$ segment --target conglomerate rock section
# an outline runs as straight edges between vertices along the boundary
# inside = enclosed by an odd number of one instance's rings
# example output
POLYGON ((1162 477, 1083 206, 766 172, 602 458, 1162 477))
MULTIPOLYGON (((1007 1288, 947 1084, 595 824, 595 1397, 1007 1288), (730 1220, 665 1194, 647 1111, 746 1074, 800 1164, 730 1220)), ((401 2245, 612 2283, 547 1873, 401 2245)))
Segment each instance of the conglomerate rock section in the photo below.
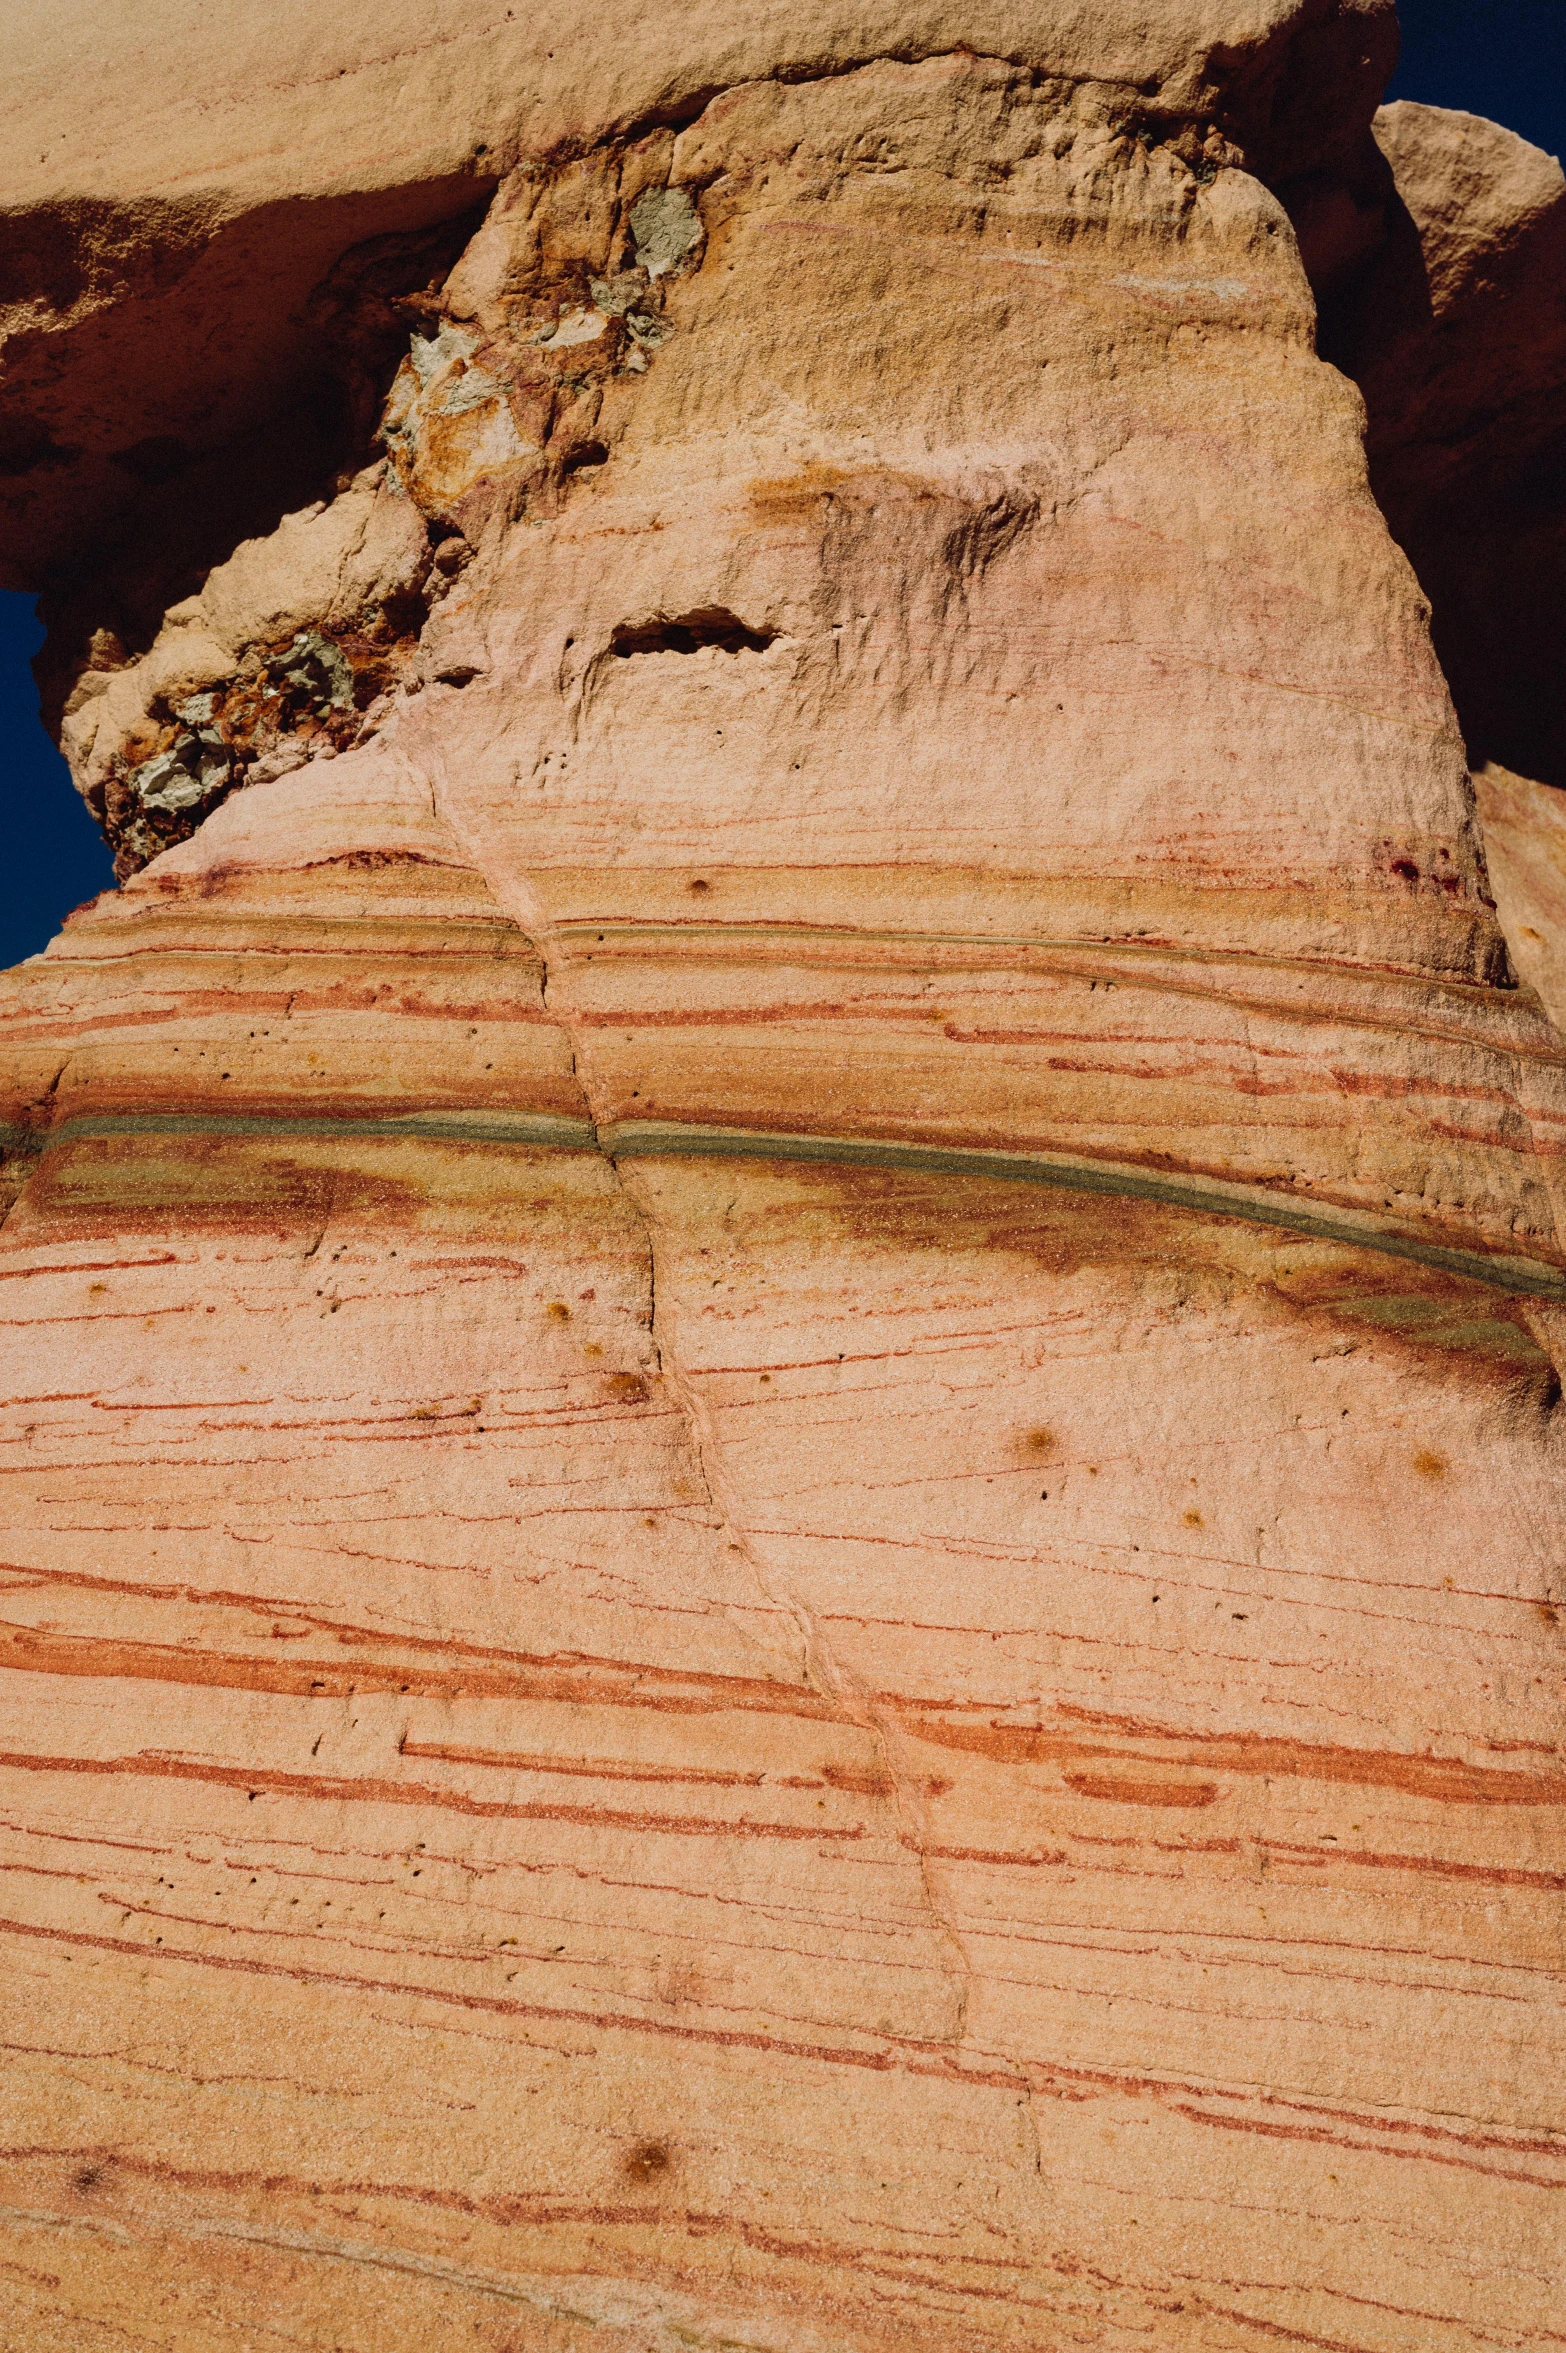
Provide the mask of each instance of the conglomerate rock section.
MULTIPOLYGON (((1563 1739, 1561 834, 1549 789, 1490 744, 1477 793, 1419 583, 1373 495, 1404 379, 1321 357, 1394 243, 1410 138, 1370 127, 1396 44, 1382 0, 633 8, 619 13, 287 3, 241 16, 58 0, 26 16, 5 101, 7 577, 48 593, 50 707, 124 879, 2 983, 5 1161, 0 1936, 7 1964, 0 2335, 20 2348, 653 2350, 1472 2353, 1561 2342, 1563 1739)), ((1469 401, 1475 356, 1457 321, 1409 414, 1469 401)))

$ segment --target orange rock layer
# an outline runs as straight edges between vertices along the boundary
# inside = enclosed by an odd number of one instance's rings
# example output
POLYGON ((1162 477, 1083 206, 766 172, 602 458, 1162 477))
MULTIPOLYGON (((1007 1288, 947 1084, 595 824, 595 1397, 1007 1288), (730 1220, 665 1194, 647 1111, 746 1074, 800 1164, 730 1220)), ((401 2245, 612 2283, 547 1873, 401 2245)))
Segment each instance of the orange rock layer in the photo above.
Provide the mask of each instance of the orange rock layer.
POLYGON ((1369 495, 1354 391, 1321 361, 1289 216, 1199 107, 1151 149, 1100 85, 950 48, 744 87, 508 179, 391 387, 384 457, 215 571, 137 660, 82 672, 65 740, 136 870, 0 986, 6 1105, 0 1946, 8 1970, 0 2308, 16 2345, 664 2353, 685 2349, 1454 2353, 1563 2343, 1561 1384, 1566 1046, 1557 1027, 1538 786, 1469 774, 1416 584, 1369 495), (381 647, 374 698, 337 693, 353 643, 381 647), (1491 899, 1482 828, 1511 826, 1496 876, 1522 985, 1491 899), (313 684, 262 695, 309 636, 313 684))

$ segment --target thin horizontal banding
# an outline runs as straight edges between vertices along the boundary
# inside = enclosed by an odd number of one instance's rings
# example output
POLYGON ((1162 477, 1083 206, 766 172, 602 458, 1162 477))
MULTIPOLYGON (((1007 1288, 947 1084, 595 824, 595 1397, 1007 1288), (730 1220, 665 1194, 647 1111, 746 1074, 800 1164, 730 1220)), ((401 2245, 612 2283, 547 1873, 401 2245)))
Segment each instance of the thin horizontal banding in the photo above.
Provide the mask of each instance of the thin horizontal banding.
POLYGON ((1566 1270, 1547 1261, 1439 1243, 1373 1213, 1339 1205, 1313 1206, 1254 1184, 1057 1152, 1010 1153, 878 1139, 700 1126, 673 1122, 627 1121, 602 1125, 554 1114, 451 1111, 376 1116, 320 1115, 306 1118, 168 1113, 80 1115, 44 1132, 0 1129, 0 1150, 45 1151, 59 1144, 137 1136, 373 1141, 409 1139, 580 1152, 598 1150, 610 1158, 761 1159, 994 1181, 1145 1200, 1204 1215, 1233 1218, 1414 1261, 1505 1292, 1566 1303, 1566 1270))

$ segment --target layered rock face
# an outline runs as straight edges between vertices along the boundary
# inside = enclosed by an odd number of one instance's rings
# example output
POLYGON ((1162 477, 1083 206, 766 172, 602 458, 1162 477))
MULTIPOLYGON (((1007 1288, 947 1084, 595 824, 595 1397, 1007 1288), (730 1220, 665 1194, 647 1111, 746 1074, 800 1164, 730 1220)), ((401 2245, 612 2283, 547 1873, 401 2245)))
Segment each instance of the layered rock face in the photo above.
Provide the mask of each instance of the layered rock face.
MULTIPOLYGON (((3 983, 7 1133, 3 1828, 8 2094, 0 2306, 16 2344, 393 2349, 1068 2347, 1463 2353, 1558 2343, 1562 2191, 1562 1130, 1566 1101, 1545 787, 1491 769, 1476 797, 1423 594, 1368 485, 1360 392, 1322 357, 1294 212, 1351 196, 1388 57, 1388 9, 1191 2, 1150 11, 759 12, 738 32, 701 8, 536 29, 408 9, 361 71, 345 12, 281 11, 271 78, 246 115, 241 52, 173 162, 132 108, 15 199, 36 253, 97 255, 90 294, 42 278, 12 318, 17 399, 63 424, 11 481, 17 575, 53 583, 61 735, 125 878, 3 983), (265 445, 243 489, 253 507, 325 452, 310 498, 237 546, 191 494, 237 419, 265 445), (309 341, 336 319, 341 412, 300 436, 309 341), (207 324, 191 363, 138 358, 188 301, 207 324), (144 482, 112 458, 162 440, 173 476, 144 482)), ((68 11, 31 33, 41 83, 68 11)))

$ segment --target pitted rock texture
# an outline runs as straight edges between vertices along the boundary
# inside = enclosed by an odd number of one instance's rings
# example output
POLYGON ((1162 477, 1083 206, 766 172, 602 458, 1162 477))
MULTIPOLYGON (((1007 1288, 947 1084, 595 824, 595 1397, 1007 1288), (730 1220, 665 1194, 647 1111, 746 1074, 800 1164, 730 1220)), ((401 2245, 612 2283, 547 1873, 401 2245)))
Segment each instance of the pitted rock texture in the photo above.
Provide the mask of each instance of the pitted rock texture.
POLYGON ((347 748, 373 731, 389 687, 409 671, 430 595, 446 586, 421 517, 389 489, 382 465, 332 502, 291 515, 268 540, 246 543, 209 576, 201 592, 170 611, 145 658, 129 663, 116 642, 117 663, 84 670, 65 704, 61 739, 80 791, 105 827, 121 880, 177 841, 186 839, 231 790, 347 748))
POLYGON ((645 1, 620 9, 609 41, 600 9, 572 4, 542 14, 485 0, 443 0, 435 28, 425 0, 381 0, 370 20, 329 0, 270 0, 266 12, 215 19, 199 0, 149 0, 130 13, 96 0, 21 0, 0 101, 0 202, 7 214, 7 270, 0 282, 0 441, 4 584, 103 577, 106 553, 130 613, 146 618, 147 569, 203 569, 256 527, 256 509, 330 470, 343 407, 358 415, 396 305, 425 292, 442 234, 514 168, 693 119, 716 93, 766 80, 815 80, 877 60, 979 53, 1096 93, 1103 109, 1162 138, 1215 128, 1272 179, 1286 180, 1353 146, 1383 86, 1397 48, 1392 0, 1156 0, 1157 6, 1021 0, 773 0, 737 13, 728 0, 645 1), (228 543, 213 548, 192 507, 212 509, 228 543), (161 491, 173 480, 187 492, 178 530, 161 491))
MULTIPOLYGON (((1555 2343, 1566 2143, 1561 2101, 1563 1125, 1546 786, 1469 770, 1417 580, 1370 493, 1356 389, 1322 358, 1295 216, 1351 183, 1386 62, 1386 9, 1192 6, 865 24, 763 9, 738 30, 704 10, 565 24, 502 129, 503 74, 537 29, 413 24, 377 189, 429 188, 482 128, 493 201, 441 268, 399 246, 338 271, 311 314, 368 316, 343 479, 244 541, 132 644, 116 557, 61 598, 66 743, 127 877, 0 985, 6 1152, 0 1939, 11 1971, 0 2306, 19 2345, 551 2350, 1161 2348, 1167 2353, 1468 2353, 1555 2343)), ((222 217, 373 176, 346 21, 316 4, 222 217)), ((235 138, 243 47, 185 158, 194 181, 235 138)), ((134 186, 152 134, 109 115, 104 162, 134 186)), ((63 540, 99 493, 57 469, 63 540)), ((91 391, 89 361, 57 318, 62 383, 91 391)))

